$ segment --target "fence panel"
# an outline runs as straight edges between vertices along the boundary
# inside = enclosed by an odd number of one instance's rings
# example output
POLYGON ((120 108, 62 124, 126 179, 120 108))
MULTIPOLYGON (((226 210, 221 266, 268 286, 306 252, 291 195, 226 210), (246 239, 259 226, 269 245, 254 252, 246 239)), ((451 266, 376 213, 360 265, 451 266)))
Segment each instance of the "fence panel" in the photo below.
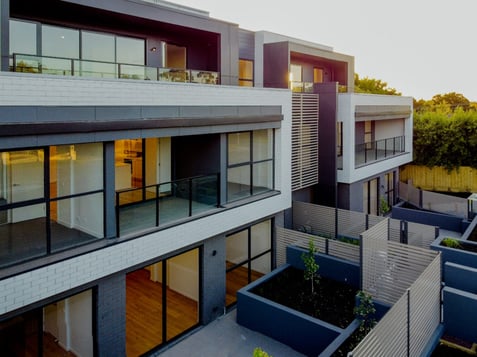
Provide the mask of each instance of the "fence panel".
POLYGON ((335 237, 335 208, 302 202, 295 201, 293 203, 293 227, 294 229, 303 231, 317 235, 328 237, 335 237))

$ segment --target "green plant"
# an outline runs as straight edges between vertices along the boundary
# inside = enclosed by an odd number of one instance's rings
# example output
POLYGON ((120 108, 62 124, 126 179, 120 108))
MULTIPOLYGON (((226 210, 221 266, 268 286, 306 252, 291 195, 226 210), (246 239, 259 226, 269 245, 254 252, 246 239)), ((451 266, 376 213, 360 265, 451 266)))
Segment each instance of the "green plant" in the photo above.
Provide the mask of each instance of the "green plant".
POLYGON ((261 348, 258 347, 254 349, 253 353, 253 357, 273 357, 270 355, 266 352, 261 349, 261 348))
POLYGON ((380 214, 384 216, 386 214, 390 211, 390 208, 387 201, 384 197, 381 196, 380 199, 380 206, 379 208, 380 214))
POLYGON ((441 241, 442 245, 446 246, 447 247, 459 249, 461 246, 461 245, 458 239, 447 237, 441 241))
POLYGON ((354 313, 356 317, 360 322, 360 325, 358 329, 357 338, 360 340, 365 337, 370 330, 376 325, 376 321, 373 317, 376 311, 371 295, 363 291, 360 291, 356 294, 359 300, 359 304, 354 308, 354 313))
POLYGON ((311 284, 311 294, 315 293, 314 292, 314 287, 315 281, 317 284, 317 273, 319 266, 315 260, 315 254, 318 251, 314 244, 312 240, 310 240, 308 246, 308 251, 300 256, 305 266, 304 273, 304 280, 310 280, 311 284))

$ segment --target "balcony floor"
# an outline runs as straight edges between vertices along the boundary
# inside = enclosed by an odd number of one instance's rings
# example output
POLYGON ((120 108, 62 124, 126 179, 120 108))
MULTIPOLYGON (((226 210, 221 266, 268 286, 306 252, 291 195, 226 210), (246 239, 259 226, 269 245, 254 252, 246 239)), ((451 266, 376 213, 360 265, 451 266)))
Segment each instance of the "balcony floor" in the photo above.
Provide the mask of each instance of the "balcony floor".
MULTIPOLYGON (((0 266, 4 266, 13 264, 22 261, 46 255, 46 235, 45 218, 37 218, 10 224, 0 225, 0 266)), ((54 252, 60 251, 66 248, 76 246, 97 240, 98 238, 76 229, 71 229, 52 221, 51 224, 51 251, 54 252)))

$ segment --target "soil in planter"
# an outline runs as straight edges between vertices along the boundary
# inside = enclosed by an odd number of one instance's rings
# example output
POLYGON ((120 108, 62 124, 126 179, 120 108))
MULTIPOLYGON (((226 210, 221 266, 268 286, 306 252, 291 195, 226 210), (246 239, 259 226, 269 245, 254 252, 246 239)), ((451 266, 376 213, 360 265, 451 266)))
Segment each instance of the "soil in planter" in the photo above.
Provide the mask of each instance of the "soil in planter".
POLYGON ((275 302, 296 310, 319 319, 341 328, 347 327, 354 319, 353 309, 355 305, 355 297, 358 291, 353 287, 346 284, 322 277, 319 278, 319 282, 314 284, 314 294, 311 293, 311 282, 304 279, 303 271, 292 267, 289 267, 279 274, 266 281, 253 289, 253 293, 275 302))

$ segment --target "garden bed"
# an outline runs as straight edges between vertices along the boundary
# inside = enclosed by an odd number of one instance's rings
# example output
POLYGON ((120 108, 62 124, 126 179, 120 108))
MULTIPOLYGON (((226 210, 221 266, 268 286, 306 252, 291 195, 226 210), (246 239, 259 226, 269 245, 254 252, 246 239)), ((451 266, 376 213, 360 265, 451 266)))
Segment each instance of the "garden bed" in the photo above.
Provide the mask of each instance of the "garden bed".
POLYGON ((253 293, 326 322, 341 328, 346 328, 354 319, 353 309, 355 305, 355 298, 357 290, 352 286, 323 277, 319 278, 318 283, 314 285, 314 292, 311 293, 310 282, 303 279, 303 271, 290 266, 279 274, 250 290, 253 293))

